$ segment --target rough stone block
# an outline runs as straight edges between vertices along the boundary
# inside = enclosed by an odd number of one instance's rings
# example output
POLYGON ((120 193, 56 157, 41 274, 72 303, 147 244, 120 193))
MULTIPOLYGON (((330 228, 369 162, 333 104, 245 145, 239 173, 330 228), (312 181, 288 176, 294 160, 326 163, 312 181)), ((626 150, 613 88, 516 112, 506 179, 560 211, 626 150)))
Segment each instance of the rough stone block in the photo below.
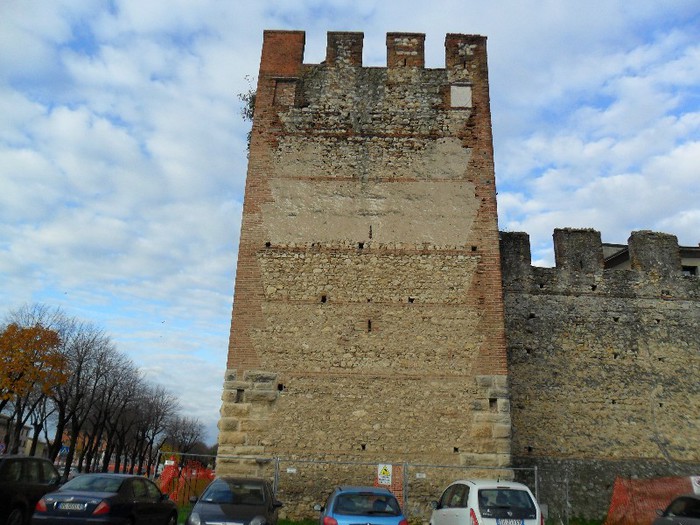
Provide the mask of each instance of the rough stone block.
POLYGON ((261 390, 259 391, 254 390, 245 392, 245 398, 246 402, 253 403, 263 401, 268 402, 272 402, 276 401, 279 395, 277 390, 272 391, 266 390, 261 390))
POLYGON ((499 439, 500 438, 509 438, 511 435, 511 425, 495 424, 493 427, 492 437, 499 439))
POLYGON ((221 416, 225 418, 233 417, 238 418, 243 418, 247 417, 250 413, 251 409, 251 405, 248 403, 244 403, 226 402, 222 404, 220 411, 221 416))
POLYGON ((273 383, 277 381, 277 374, 273 372, 255 370, 253 371, 245 371, 244 376, 245 380, 255 383, 273 383))
POLYGON ((239 431, 240 424, 240 420, 237 418, 227 417, 223 417, 219 419, 218 427, 221 432, 235 432, 239 431))
POLYGON ((243 432, 233 431, 226 431, 220 427, 219 439, 219 443, 225 445, 243 445, 246 441, 247 434, 243 432))

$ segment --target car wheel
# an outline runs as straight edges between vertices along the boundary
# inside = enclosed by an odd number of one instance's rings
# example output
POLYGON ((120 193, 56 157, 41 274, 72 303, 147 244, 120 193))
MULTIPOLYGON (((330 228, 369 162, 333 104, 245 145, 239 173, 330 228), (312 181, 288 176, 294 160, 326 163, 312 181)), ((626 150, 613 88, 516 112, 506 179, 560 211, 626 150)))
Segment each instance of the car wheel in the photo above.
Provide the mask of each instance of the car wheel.
POLYGON ((6 521, 6 525, 24 525, 24 517, 22 509, 18 508, 14 508, 10 513, 6 521))

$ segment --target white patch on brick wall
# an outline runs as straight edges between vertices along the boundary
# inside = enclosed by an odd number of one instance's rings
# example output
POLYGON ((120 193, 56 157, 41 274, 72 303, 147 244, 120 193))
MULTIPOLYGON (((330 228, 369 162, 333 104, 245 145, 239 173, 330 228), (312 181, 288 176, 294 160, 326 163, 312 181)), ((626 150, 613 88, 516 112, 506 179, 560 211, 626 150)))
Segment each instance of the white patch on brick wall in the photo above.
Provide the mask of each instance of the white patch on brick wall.
POLYGON ((451 107, 465 107, 472 108, 472 90, 471 86, 465 85, 451 85, 451 107))
POLYGON ((264 205, 265 223, 268 229, 267 239, 276 245, 312 239, 319 242, 368 240, 369 225, 372 225, 372 241, 379 243, 429 243, 439 245, 465 246, 478 208, 473 184, 466 181, 444 182, 385 182, 323 181, 274 179, 270 182, 275 204, 264 205))

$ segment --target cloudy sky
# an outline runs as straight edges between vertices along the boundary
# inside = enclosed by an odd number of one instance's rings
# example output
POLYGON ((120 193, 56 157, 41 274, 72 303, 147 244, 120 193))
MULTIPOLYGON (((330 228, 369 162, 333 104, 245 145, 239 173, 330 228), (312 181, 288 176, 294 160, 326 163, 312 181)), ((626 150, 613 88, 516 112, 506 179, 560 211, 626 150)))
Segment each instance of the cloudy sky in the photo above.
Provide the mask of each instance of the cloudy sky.
POLYGON ((683 246, 700 243, 700 3, 696 0, 453 0, 196 0, 1 0, 0 5, 0 315, 29 301, 48 304, 103 327, 150 379, 179 392, 184 411, 204 422, 214 443, 225 363, 246 166, 245 139, 249 124, 241 120, 239 96, 255 83, 264 28, 306 30, 306 63, 318 63, 325 58, 326 30, 364 31, 364 65, 385 66, 385 34, 391 31, 426 33, 426 67, 444 67, 444 35, 449 32, 487 35, 500 229, 530 233, 534 264, 552 265, 552 232, 555 227, 592 227, 601 231, 604 242, 625 243, 632 230, 648 229, 675 234, 683 246))

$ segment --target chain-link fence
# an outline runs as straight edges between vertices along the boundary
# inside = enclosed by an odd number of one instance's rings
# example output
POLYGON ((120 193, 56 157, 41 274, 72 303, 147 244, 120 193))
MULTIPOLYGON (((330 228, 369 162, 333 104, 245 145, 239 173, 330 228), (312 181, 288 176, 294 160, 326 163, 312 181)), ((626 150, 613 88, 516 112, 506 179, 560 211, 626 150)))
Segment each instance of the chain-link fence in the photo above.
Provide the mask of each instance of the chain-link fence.
POLYGON ((427 521, 431 511, 431 502, 439 499, 441 492, 448 484, 457 479, 482 478, 511 480, 515 471, 524 471, 526 477, 534 481, 530 486, 533 492, 537 491, 537 467, 520 469, 477 466, 454 466, 404 463, 387 463, 271 457, 246 457, 220 456, 217 460, 236 464, 242 472, 273 480, 276 496, 285 504, 284 515, 291 519, 316 518, 316 513, 312 510, 315 504, 323 504, 334 488, 340 485, 385 485, 397 496, 407 517, 414 522, 427 521))

